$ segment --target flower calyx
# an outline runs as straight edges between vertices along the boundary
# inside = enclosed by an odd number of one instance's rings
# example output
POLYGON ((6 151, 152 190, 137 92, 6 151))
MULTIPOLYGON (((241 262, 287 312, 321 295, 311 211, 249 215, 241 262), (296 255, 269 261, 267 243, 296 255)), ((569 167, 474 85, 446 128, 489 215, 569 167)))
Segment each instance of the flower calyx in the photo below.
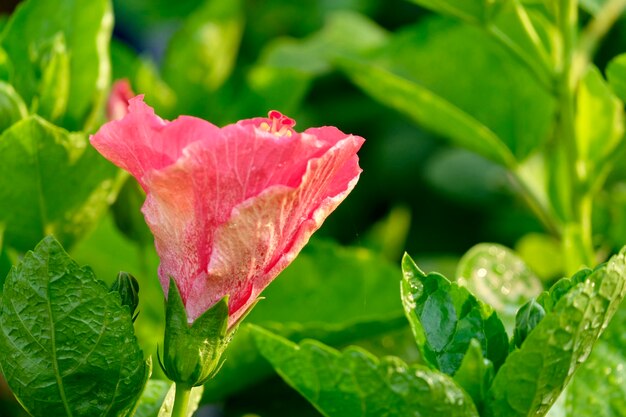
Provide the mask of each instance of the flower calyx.
POLYGON ((187 314, 175 281, 170 279, 168 298, 166 304, 166 324, 162 358, 159 354, 159 362, 167 377, 174 382, 190 387, 202 385, 219 371, 223 362, 221 356, 228 345, 236 328, 228 329, 228 296, 224 297, 199 317, 192 323, 188 322, 187 314))

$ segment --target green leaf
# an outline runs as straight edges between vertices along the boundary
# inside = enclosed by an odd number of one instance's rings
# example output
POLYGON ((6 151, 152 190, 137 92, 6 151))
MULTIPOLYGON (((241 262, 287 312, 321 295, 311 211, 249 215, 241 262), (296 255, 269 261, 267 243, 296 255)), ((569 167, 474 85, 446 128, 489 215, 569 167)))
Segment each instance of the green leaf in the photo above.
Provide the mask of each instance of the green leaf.
POLYGON ((167 47, 163 65, 163 77, 180 98, 179 105, 194 106, 206 101, 206 95, 218 89, 230 74, 234 65, 243 28, 242 4, 239 0, 226 1, 218 0, 205 0, 187 19, 179 31, 174 34, 167 47))
POLYGON ((589 275, 585 272, 573 278, 572 282, 583 281, 576 284, 565 294, 560 297, 554 307, 534 329, 525 340, 520 349, 511 353, 495 377, 487 400, 486 416, 542 416, 546 414, 572 376, 575 370, 588 358, 594 344, 608 324, 626 293, 626 264, 625 253, 621 252, 589 275))
POLYGON ((568 416, 585 417, 626 417, 626 386, 623 381, 626 377, 625 357, 622 349, 600 339, 594 348, 589 358, 576 374, 566 391, 565 408, 568 416))
POLYGON ((136 417, 158 417, 160 411, 168 393, 173 385, 173 383, 166 381, 153 379, 149 379, 139 399, 135 413, 131 416, 136 417))
POLYGON ((516 161, 522 161, 547 142, 553 120, 554 100, 510 54, 481 30, 445 20, 432 18, 396 32, 384 46, 357 59, 344 59, 342 67, 352 81, 375 99, 407 115, 421 126, 450 140, 456 145, 466 148, 502 165, 513 168, 516 161))
POLYGON ((383 44, 388 35, 385 30, 364 16, 347 10, 341 10, 329 14, 322 29, 302 40, 287 38, 277 38, 265 47, 257 63, 248 74, 247 80, 252 90, 262 98, 264 108, 278 108, 287 113, 297 110, 299 104, 307 92, 314 78, 329 73, 333 68, 335 58, 364 52, 383 44))
POLYGON ((146 362, 135 338, 131 317, 127 308, 122 306, 118 295, 110 292, 104 284, 97 280, 90 268, 81 267, 72 260, 54 238, 48 236, 31 252, 27 253, 20 264, 12 269, 5 284, 0 317, 0 364, 7 381, 13 392, 27 411, 34 416, 126 416, 135 405, 150 374, 150 361, 146 362))
POLYGON ((12 86, 4 82, 0 81, 0 134, 6 129, 8 128, 18 121, 26 117, 28 113, 27 107, 18 93, 14 90, 12 86))
POLYGON ((5 224, 5 244, 20 251, 25 251, 32 247, 45 235, 54 234, 65 246, 69 246, 93 227, 116 194, 119 187, 120 171, 102 157, 89 145, 86 135, 79 133, 71 133, 54 126, 37 116, 31 116, 13 125, 0 136, 0 222, 5 224))
POLYGON ((626 386, 624 382, 626 375, 625 358, 626 346, 626 334, 623 329, 626 322, 626 304, 622 303, 609 325, 594 348, 589 358, 577 372, 566 390, 565 407, 569 416, 586 417, 626 417, 626 386))
MULTIPOLYGON (((175 397, 175 384, 172 384, 164 400, 157 416, 158 417, 171 417, 173 409, 175 397)), ((201 386, 192 388, 189 399, 189 403, 187 409, 186 417, 192 417, 193 413, 197 410, 203 393, 204 387, 201 386)))
POLYGON ((503 326, 496 313, 488 306, 478 300, 465 288, 449 281, 444 277, 436 273, 424 274, 406 253, 402 261, 403 277, 401 285, 402 299, 406 315, 413 331, 417 342, 429 362, 445 373, 453 375, 461 365, 463 358, 473 339, 479 340, 484 356, 492 362, 497 370, 503 362, 508 352, 508 339, 503 326))
POLYGON ((55 122, 63 116, 67 109, 69 94, 70 80, 69 55, 67 51, 65 41, 62 33, 58 33, 52 40, 51 45, 42 47, 41 58, 41 71, 42 75, 38 90, 38 94, 33 101, 33 111, 50 121, 55 122))
POLYGON ((271 375, 272 370, 261 356, 253 342, 247 323, 254 323, 296 341, 312 337, 334 346, 342 346, 369 339, 406 328, 406 322, 398 297, 397 277, 400 272, 397 266, 386 261, 372 252, 361 248, 345 248, 330 242, 313 241, 307 245, 297 258, 262 294, 267 299, 260 301, 240 327, 224 355, 226 360, 219 373, 205 385, 205 401, 216 402, 271 375))
POLYGON ((483 404, 494 376, 493 364, 489 360, 484 358, 480 343, 477 339, 472 339, 459 368, 453 377, 454 381, 468 393, 472 399, 478 411, 482 410, 483 404))
POLYGON ((439 13, 456 17, 467 22, 484 24, 488 22, 497 10, 502 0, 467 0, 463 1, 447 0, 409 0, 415 3, 439 13))
POLYGON ((342 60, 340 66, 357 85, 374 98, 407 115, 420 125, 451 140, 455 144, 476 152, 493 161, 505 166, 514 166, 514 157, 498 137, 489 129, 473 118, 442 98, 425 88, 378 66, 358 61, 342 60))
POLYGON ((495 309, 509 331, 513 331, 515 320, 515 315, 518 309, 528 298, 538 296, 543 289, 542 283, 526 265, 513 251, 499 244, 487 243, 481 243, 468 250, 458 263, 456 274, 461 284, 467 287, 470 291, 495 309))
POLYGON ((576 109, 576 138, 579 161, 577 168, 583 179, 588 178, 592 180, 598 176, 598 171, 604 168, 604 159, 611 155, 620 143, 624 133, 623 103, 614 95, 595 66, 590 66, 581 81, 578 91, 576 109))
POLYGON ((326 417, 388 416, 473 417, 478 415, 469 396, 447 376, 422 366, 409 366, 397 358, 387 357, 380 360, 364 350, 352 347, 340 352, 315 341, 306 341, 298 345, 259 328, 254 329, 254 339, 263 356, 268 360, 286 382, 300 393, 326 417))
POLYGON ((614 93, 624 102, 626 102, 626 52, 613 58, 609 63, 606 69, 607 78, 614 93))
MULTIPOLYGON (((22 3, 12 15, 0 39, 0 46, 6 50, 15 69, 11 82, 28 104, 41 93, 41 83, 50 85, 48 78, 63 82, 63 54, 57 57, 50 74, 41 73, 41 64, 49 50, 50 43, 60 36, 64 39, 69 59, 69 93, 67 101, 67 112, 59 123, 70 130, 79 130, 84 127, 93 128, 93 118, 100 111, 110 76, 110 67, 108 47, 113 24, 110 0, 66 0, 51 2, 44 0, 29 0, 22 3)), ((47 103, 44 111, 55 115, 62 106, 62 101, 51 106, 47 103)), ((51 87, 44 87, 44 96, 39 99, 46 103, 54 98, 45 94, 52 94, 51 87)))

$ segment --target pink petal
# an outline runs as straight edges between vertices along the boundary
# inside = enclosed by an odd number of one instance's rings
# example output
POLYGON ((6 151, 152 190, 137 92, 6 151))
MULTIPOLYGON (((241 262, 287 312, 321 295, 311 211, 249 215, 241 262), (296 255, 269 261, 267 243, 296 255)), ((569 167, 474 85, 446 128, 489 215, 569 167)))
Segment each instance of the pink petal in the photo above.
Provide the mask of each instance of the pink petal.
POLYGON ((313 233, 354 187, 361 171, 355 153, 360 145, 359 138, 349 137, 318 159, 312 160, 298 188, 274 186, 234 208, 230 219, 217 229, 206 276, 200 276, 194 282, 186 305, 190 317, 197 317, 226 293, 231 295, 230 305, 231 317, 229 323, 233 324, 262 291, 297 255, 313 233))
POLYGON ((141 95, 129 100, 128 113, 120 120, 107 123, 90 139, 93 146, 104 156, 118 166, 130 172, 146 191, 146 186, 143 178, 146 173, 152 170, 158 170, 168 166, 175 162, 182 154, 183 149, 190 143, 212 137, 219 134, 220 129, 212 124, 199 118, 187 116, 182 116, 172 122, 168 122, 155 115, 154 110, 143 102, 143 96, 141 95))
POLYGON ((307 133, 290 137, 278 137, 243 123, 222 128, 222 135, 190 145, 176 164, 148 176, 146 182, 149 192, 144 209, 146 219, 155 236, 157 248, 161 258, 160 275, 162 285, 167 290, 169 276, 175 277, 190 317, 195 318, 227 293, 231 296, 230 309, 235 313, 251 303, 262 289, 283 269, 307 241, 310 235, 353 187, 359 174, 356 152, 363 142, 362 138, 346 135, 333 128, 316 131, 318 138, 307 133))

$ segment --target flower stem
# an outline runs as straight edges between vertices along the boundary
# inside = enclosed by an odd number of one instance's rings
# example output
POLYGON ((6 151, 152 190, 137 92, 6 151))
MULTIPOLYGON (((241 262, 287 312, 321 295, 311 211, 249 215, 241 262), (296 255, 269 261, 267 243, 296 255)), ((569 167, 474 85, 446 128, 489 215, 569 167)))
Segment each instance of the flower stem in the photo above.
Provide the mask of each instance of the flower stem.
POLYGON ((564 253, 569 274, 575 272, 583 265, 591 267, 594 265, 595 252, 593 247, 591 222, 592 208, 592 201, 588 190, 584 187, 582 175, 578 170, 579 162, 579 156, 575 124, 575 103, 578 80, 575 65, 577 41, 578 21, 578 2, 574 0, 560 0, 557 20, 557 24, 561 38, 562 51, 558 68, 557 87, 557 101, 559 110, 558 129, 558 139, 566 154, 568 169, 568 182, 567 186, 571 187, 571 195, 567 204, 570 208, 565 224, 566 235, 563 241, 564 253))
POLYGON ((176 384, 175 399, 171 417, 187 417, 187 410, 190 396, 191 388, 183 384, 177 383, 176 384))
POLYGON ((626 8, 626 0, 608 0, 602 7, 595 16, 584 29, 581 34, 579 43, 576 54, 574 67, 575 71, 574 75, 578 78, 582 75, 587 65, 591 60, 601 40, 608 32, 626 8))

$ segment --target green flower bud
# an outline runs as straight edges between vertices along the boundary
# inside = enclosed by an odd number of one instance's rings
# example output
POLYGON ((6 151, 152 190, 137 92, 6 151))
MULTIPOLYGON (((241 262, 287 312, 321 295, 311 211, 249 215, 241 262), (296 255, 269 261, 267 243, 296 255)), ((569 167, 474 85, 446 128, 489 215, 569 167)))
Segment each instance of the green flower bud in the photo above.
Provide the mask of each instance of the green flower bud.
POLYGON ((113 292, 118 292, 121 298, 122 305, 129 306, 131 316, 134 323, 138 313, 134 314, 139 304, 139 298, 138 294, 139 290, 139 285, 136 279, 129 273, 121 271, 109 290, 113 292))
POLYGON ((535 299, 531 299, 519 309, 516 315, 516 323, 514 333, 514 342, 517 347, 521 346, 523 342, 530 333, 545 316, 545 310, 535 299))
POLYGON ((171 278, 166 309, 166 323, 163 352, 163 357, 159 357, 159 361, 164 372, 170 380, 188 387, 200 386, 217 373, 221 365, 221 356, 231 339, 235 329, 228 330, 228 297, 223 298, 199 317, 192 324, 188 323, 187 315, 181 298, 175 282, 171 278))

